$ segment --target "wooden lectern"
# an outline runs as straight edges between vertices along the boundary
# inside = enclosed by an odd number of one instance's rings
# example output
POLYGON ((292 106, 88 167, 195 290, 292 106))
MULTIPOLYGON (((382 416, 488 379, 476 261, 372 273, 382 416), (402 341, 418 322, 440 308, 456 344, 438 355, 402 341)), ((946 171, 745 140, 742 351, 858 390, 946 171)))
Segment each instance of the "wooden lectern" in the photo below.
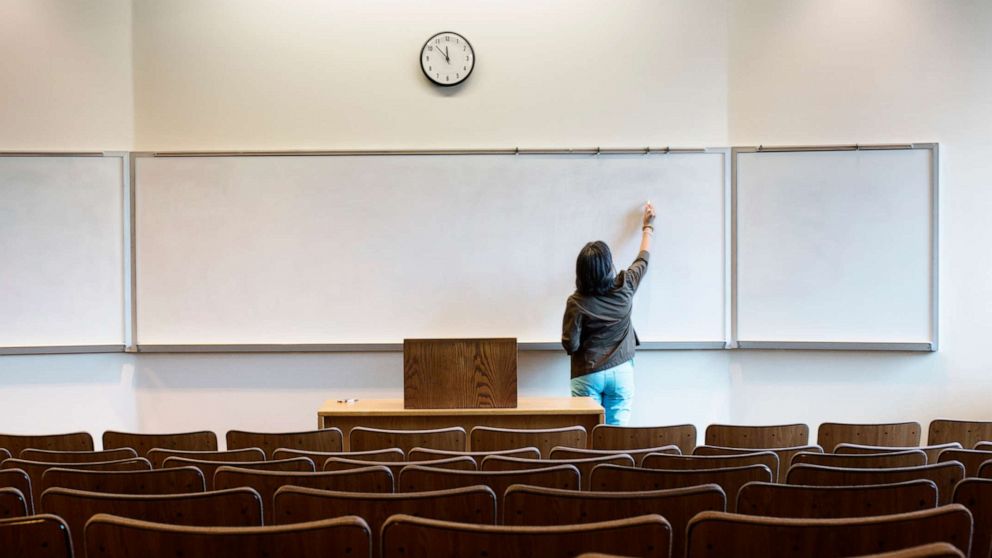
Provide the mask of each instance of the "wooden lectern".
POLYGON ((483 339, 404 339, 404 409, 414 409, 513 408, 517 407, 517 342, 515 338, 491 338, 483 339))

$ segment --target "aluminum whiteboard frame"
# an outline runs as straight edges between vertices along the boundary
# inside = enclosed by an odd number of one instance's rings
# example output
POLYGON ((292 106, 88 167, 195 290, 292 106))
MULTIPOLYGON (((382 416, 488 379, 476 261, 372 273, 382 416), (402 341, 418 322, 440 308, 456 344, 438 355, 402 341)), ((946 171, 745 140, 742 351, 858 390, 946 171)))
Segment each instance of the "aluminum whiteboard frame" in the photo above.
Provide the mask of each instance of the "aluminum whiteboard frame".
POLYGON ((133 217, 127 205, 131 190, 130 160, 128 151, 117 151, 46 152, 42 151, 9 152, 0 152, 0 157, 87 157, 120 158, 122 167, 122 214, 124 234, 122 240, 122 277, 123 293, 121 322, 122 344, 78 345, 0 346, 0 356, 13 355, 118 353, 125 352, 129 341, 129 323, 133 314, 130 309, 130 302, 133 298, 133 290, 131 290, 132 262, 127 249, 129 222, 133 217))
POLYGON ((734 348, 762 350, 816 350, 934 352, 939 350, 939 142, 925 143, 849 145, 766 146, 732 147, 732 212, 731 217, 732 239, 731 247, 732 259, 731 290, 732 307, 731 314, 731 337, 734 348), (930 220, 930 247, 931 255, 930 284, 930 342, 862 342, 794 341, 781 340, 771 341, 752 341, 739 339, 738 322, 738 306, 739 298, 737 281, 738 255, 737 166, 739 153, 778 152, 796 152, 882 150, 904 150, 909 149, 929 150, 931 167, 930 188, 931 209, 930 220))
MULTIPOLYGON (((698 148, 660 147, 645 146, 624 148, 587 147, 583 148, 514 148, 361 150, 267 151, 173 151, 164 152, 146 151, 130 153, 131 188, 130 192, 131 214, 130 230, 131 238, 131 291, 137 294, 137 240, 134 223, 135 203, 138 187, 135 175, 137 158, 206 157, 338 156, 500 155, 505 156, 550 155, 598 156, 621 155, 652 155, 720 153, 724 158, 723 188, 725 197, 724 238, 724 340, 643 342, 638 350, 719 350, 731 347, 730 329, 731 301, 731 244, 732 230, 728 223, 732 198, 730 173, 732 154, 731 147, 698 148)), ((364 343, 314 343, 292 344, 269 343, 249 344, 141 344, 137 324, 140 303, 135 295, 133 301, 131 332, 134 345, 128 345, 128 352, 149 353, 277 353, 350 352, 402 352, 402 342, 364 343)), ((519 342, 519 351, 564 351, 559 342, 519 342)))

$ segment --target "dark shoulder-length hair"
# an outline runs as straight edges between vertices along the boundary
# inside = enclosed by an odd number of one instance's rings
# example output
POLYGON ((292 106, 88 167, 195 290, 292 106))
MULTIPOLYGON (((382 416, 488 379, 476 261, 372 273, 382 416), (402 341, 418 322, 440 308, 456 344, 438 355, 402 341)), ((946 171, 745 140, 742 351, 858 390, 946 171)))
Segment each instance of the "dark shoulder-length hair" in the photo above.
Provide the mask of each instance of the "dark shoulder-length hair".
POLYGON ((578 293, 585 295, 601 295, 607 293, 613 286, 615 278, 612 255, 610 249, 604 241, 594 241, 586 244, 579 253, 576 262, 576 288, 578 293))

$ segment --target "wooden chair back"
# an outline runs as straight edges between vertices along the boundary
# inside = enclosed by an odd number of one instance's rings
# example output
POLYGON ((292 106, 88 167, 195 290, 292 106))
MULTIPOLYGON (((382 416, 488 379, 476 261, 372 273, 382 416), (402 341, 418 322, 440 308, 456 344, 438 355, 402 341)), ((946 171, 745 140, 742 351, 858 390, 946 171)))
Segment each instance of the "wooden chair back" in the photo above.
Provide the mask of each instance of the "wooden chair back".
POLYGON ((11 458, 12 456, 8 450, 4 448, 0 448, 0 462, 4 461, 3 460, 11 458))
POLYGON ((220 526, 261 526, 263 503, 258 493, 248 488, 240 488, 218 491, 183 494, 161 494, 139 495, 109 494, 58 488, 53 488, 43 493, 40 508, 64 519, 69 527, 75 549, 84 549, 84 529, 87 522, 95 515, 102 513, 123 517, 179 525, 220 526))
POLYGON ((21 451, 19 458, 26 460, 39 462, 58 463, 82 463, 116 461, 135 458, 139 457, 133 448, 122 448, 99 451, 69 451, 47 450, 29 448, 21 451))
POLYGON ((962 449, 961 444, 954 442, 944 444, 915 447, 916 446, 896 447, 874 446, 868 445, 845 443, 840 444, 835 447, 833 453, 840 454, 873 454, 889 452, 897 452, 920 449, 927 455, 928 464, 937 463, 940 452, 946 449, 962 449))
POLYGON ((306 457, 312 460, 315 466, 321 466, 328 458, 338 457, 383 463, 404 461, 406 456, 402 449, 394 448, 356 452, 318 452, 280 448, 273 451, 273 460, 278 460, 302 457, 306 457))
POLYGON ((53 515, 42 514, 16 518, 0 519, 0 555, 12 558, 73 558, 73 551, 69 530, 63 520, 53 515))
POLYGON ((661 516, 651 515, 619 520, 578 525, 529 527, 477 525, 398 515, 388 519, 382 529, 382 554, 384 558, 422 558, 444 556, 537 556, 544 558, 572 558, 584 552, 601 552, 627 556, 668 558, 670 554, 672 531, 671 525, 661 516))
POLYGON ((731 425, 713 424, 708 426, 705 432, 705 445, 733 448, 761 449, 805 446, 809 444, 809 425, 801 424, 769 425, 731 425))
POLYGON ((34 509, 33 491, 31 479, 28 473, 21 469, 0 469, 0 488, 12 488, 16 489, 25 497, 28 514, 34 514, 34 509))
POLYGON ((778 482, 779 459, 776 453, 768 451, 757 451, 759 452, 713 456, 691 455, 680 455, 653 454, 645 457, 641 466, 648 469, 688 470, 699 469, 714 469, 729 468, 752 465, 765 465, 772 473, 772 482, 778 482))
POLYGON ((776 454, 779 459, 779 464, 778 471, 774 473, 778 482, 784 478, 787 472, 794 455, 805 452, 810 453, 823 453, 822 447, 815 445, 809 445, 789 447, 756 449, 738 448, 731 448, 720 446, 702 445, 704 446, 698 446, 693 450, 693 455, 707 456, 724 455, 736 455, 750 453, 757 451, 770 451, 776 454))
POLYGON ((608 450, 622 450, 651 448, 672 445, 677 445, 683 454, 690 454, 697 444, 697 428, 692 424, 665 426, 629 427, 600 424, 594 427, 591 434, 591 449, 608 450))
POLYGON ((226 442, 228 450, 250 448, 260 448, 264 453, 267 459, 275 459, 274 454, 275 449, 289 449, 318 452, 338 452, 343 451, 343 433, 337 427, 307 431, 274 433, 231 430, 226 433, 226 442))
POLYGON ((104 431, 102 439, 104 449, 123 448, 128 447, 133 449, 142 457, 146 456, 149 451, 156 448, 173 450, 194 451, 217 451, 218 447, 216 434, 211 431, 204 431, 177 433, 164 433, 154 434, 132 433, 113 431, 104 431))
POLYGON ((134 458, 116 461, 102 462, 72 463, 44 463, 11 458, 0 463, 0 469, 14 468, 26 471, 30 477, 33 490, 31 497, 34 502, 38 502, 44 489, 42 480, 45 472, 50 469, 54 468, 101 471, 146 471, 151 469, 150 463, 145 458, 134 458))
POLYGON ((986 558, 992 555, 992 479, 968 478, 958 483, 955 488, 952 499, 954 503, 964 505, 971 513, 975 528, 973 534, 971 556, 986 558))
POLYGON ((927 455, 921 450, 907 450, 903 451, 866 454, 803 453, 794 454, 791 465, 805 464, 850 468, 889 468, 922 466, 927 464, 927 455))
POLYGON ((621 451, 613 450, 596 450, 562 447, 553 447, 549 455, 549 459, 558 460, 565 460, 586 459, 600 457, 620 455, 627 455, 634 459, 636 466, 640 466, 644 458, 648 455, 657 453, 675 455, 682 455, 681 451, 678 446, 672 445, 653 448, 649 448, 634 450, 625 450, 621 451))
POLYGON ((992 451, 992 441, 980 441, 974 445, 974 449, 981 451, 992 451))
POLYGON ((208 527, 173 525, 149 522, 98 513, 88 522, 85 532, 85 548, 87 558, 124 558, 138 556, 150 558, 174 558, 178 556, 199 556, 215 558, 268 558, 276 556, 370 556, 372 534, 367 524, 358 517, 350 516, 298 524, 256 527, 208 527))
POLYGON ((266 461, 231 462, 221 461, 208 461, 191 459, 179 457, 169 457, 164 461, 163 468, 171 468, 192 466, 197 468, 203 473, 207 490, 213 490, 213 479, 217 469, 224 466, 245 469, 290 472, 312 472, 316 470, 314 463, 307 458, 302 457, 282 460, 266 461))
POLYGON ((225 466, 219 468, 214 475, 214 487, 219 490, 238 487, 251 487, 260 494, 264 502, 263 511, 264 524, 269 525, 273 522, 272 503, 276 491, 283 486, 297 486, 346 492, 389 493, 393 492, 394 484, 393 477, 389 468, 379 465, 360 469, 325 472, 283 472, 245 469, 225 466))
POLYGON ((174 450, 156 448, 149 451, 146 456, 151 463, 153 468, 157 469, 162 468, 166 459, 172 457, 183 458, 192 460, 218 462, 254 462, 266 460, 266 455, 260 448, 250 448, 222 451, 196 451, 174 450))
POLYGON ((909 422, 868 424, 834 423, 829 422, 821 424, 818 429, 817 442, 827 453, 834 453, 837 445, 844 443, 863 445, 889 447, 910 447, 919 446, 922 428, 918 422, 909 422))
POLYGON ((405 454, 415 447, 423 447, 453 451, 464 451, 467 446, 467 435, 464 428, 458 427, 428 430, 391 430, 361 427, 353 427, 349 434, 349 444, 351 452, 357 452, 395 448, 401 449, 405 454))
POLYGON ((748 483, 741 488, 736 504, 737 513, 772 517, 819 518, 863 517, 903 513, 935 508, 938 500, 938 487, 933 481, 921 479, 890 484, 858 486, 815 486, 762 483, 748 483))
POLYGON ((121 494, 179 494, 205 491, 204 477, 200 470, 194 467, 183 467, 173 469, 130 471, 101 471, 55 468, 49 469, 43 473, 38 492, 42 493, 49 488, 58 487, 93 492, 121 494))
POLYGON ((510 486, 517 484, 574 490, 580 489, 580 473, 576 467, 569 465, 561 465, 547 468, 511 471, 458 471, 415 466, 403 469, 400 475, 397 492, 416 492, 445 490, 462 487, 484 485, 492 489, 500 502, 510 486))
POLYGON ((477 463, 481 462, 484 458, 492 455, 496 455, 508 457, 514 457, 526 459, 541 459, 540 449, 532 447, 505 450, 491 451, 453 451, 437 450, 426 448, 412 448, 406 458, 411 462, 418 461, 424 461, 466 456, 475 459, 477 463))
POLYGON ((726 495, 728 509, 734 509, 738 490, 749 482, 771 482, 772 476, 771 470, 766 465, 753 465, 715 469, 681 470, 664 470, 624 467, 613 465, 599 465, 592 471, 591 490, 617 492, 644 491, 681 488, 706 484, 715 484, 721 487, 726 495))
POLYGON ((513 449, 525 447, 537 447, 541 453, 542 457, 549 457, 551 450, 555 447, 565 447, 588 448, 588 436, 585 428, 581 426, 547 429, 514 429, 477 426, 471 429, 470 440, 471 451, 495 451, 513 449))
POLYGON ((466 456, 434 460, 398 462, 384 462, 366 461, 332 457, 323 463, 323 471, 335 471, 356 469, 379 465, 388 467, 393 475, 394 479, 398 478, 402 469, 408 466, 423 466, 446 469, 474 471, 478 469, 478 465, 473 458, 466 456))
POLYGON ((652 514, 662 515, 671 524, 673 537, 672 556, 683 557, 685 552, 685 531, 690 519, 702 511, 726 511, 726 497, 719 485, 709 484, 698 486, 666 490, 627 492, 597 492, 565 490, 518 485, 510 487, 504 496, 503 519, 504 524, 525 526, 544 525, 566 525, 622 519, 652 514))
POLYGON ((787 484, 814 486, 848 486, 889 484, 921 479, 932 480, 938 486, 938 504, 943 505, 951 502, 954 486, 964 478, 964 466, 957 462, 946 462, 927 466, 880 469, 854 468, 844 468, 802 464, 791 467, 787 476, 787 484))
POLYGON ((4 448, 13 457, 20 457, 20 453, 25 449, 35 449, 69 451, 94 451, 93 437, 87 432, 76 432, 74 433, 35 435, 0 434, 0 448, 4 448))
POLYGON ((399 514, 465 523, 495 525, 497 515, 497 497, 489 487, 477 486, 430 492, 380 494, 370 493, 336 492, 289 486, 279 488, 274 497, 274 524, 289 524, 354 514, 364 519, 375 535, 372 542, 373 556, 379 556, 379 534, 385 521, 391 516, 399 514))
POLYGON ((552 467, 560 465, 574 465, 579 471, 583 489, 588 491, 592 470, 595 466, 603 464, 611 464, 634 467, 635 463, 632 457, 623 453, 615 455, 580 459, 525 459, 501 456, 489 456, 483 459, 479 469, 486 471, 502 471, 534 469, 552 467))
POLYGON ((960 449, 950 448, 941 451, 936 462, 957 461, 964 465, 967 477, 978 477, 981 466, 986 462, 992 460, 992 451, 960 449))
POLYGON ((28 516, 30 512, 28 498, 21 490, 11 487, 2 487, 0 490, 0 519, 3 519, 28 516))
POLYGON ((859 558, 966 558, 962 552, 952 545, 947 543, 931 543, 905 549, 863 556, 859 558))
POLYGON ((992 439, 992 421, 968 421, 945 419, 934 419, 929 425, 927 443, 933 445, 956 442, 961 444, 965 448, 973 448, 980 442, 992 439))
POLYGON ((966 552, 969 548, 972 528, 970 515, 964 506, 953 504, 947 506, 909 513, 858 518, 817 519, 795 518, 778 518, 711 512, 701 513, 691 520, 688 529, 687 558, 715 558, 741 556, 741 549, 747 549, 747 555, 768 558, 780 558, 800 556, 811 558, 840 558, 901 549, 933 542, 947 542, 966 552))

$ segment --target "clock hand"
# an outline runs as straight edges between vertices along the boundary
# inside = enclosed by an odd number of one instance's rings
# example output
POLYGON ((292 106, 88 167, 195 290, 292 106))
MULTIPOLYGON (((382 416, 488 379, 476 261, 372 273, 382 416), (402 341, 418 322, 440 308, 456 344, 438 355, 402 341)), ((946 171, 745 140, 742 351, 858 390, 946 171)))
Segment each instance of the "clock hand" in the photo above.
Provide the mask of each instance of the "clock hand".
POLYGON ((445 48, 445 52, 446 62, 450 64, 450 60, 448 52, 448 47, 446 44, 445 48))

